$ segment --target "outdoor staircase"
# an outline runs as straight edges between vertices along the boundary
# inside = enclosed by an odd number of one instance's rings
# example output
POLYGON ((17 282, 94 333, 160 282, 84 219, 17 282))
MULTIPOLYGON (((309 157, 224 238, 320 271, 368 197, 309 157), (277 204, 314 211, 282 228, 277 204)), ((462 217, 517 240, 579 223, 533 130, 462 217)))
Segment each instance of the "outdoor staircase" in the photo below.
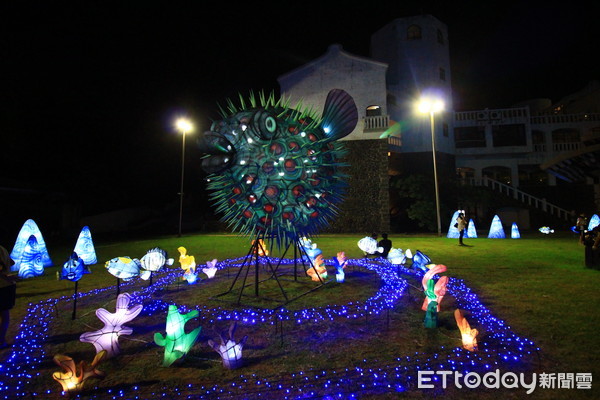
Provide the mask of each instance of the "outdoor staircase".
POLYGON ((548 202, 543 198, 537 198, 511 186, 487 177, 479 178, 467 178, 466 182, 472 186, 486 187, 492 190, 492 191, 501 193, 518 201, 530 207, 558 218, 567 221, 573 219, 572 212, 548 202))

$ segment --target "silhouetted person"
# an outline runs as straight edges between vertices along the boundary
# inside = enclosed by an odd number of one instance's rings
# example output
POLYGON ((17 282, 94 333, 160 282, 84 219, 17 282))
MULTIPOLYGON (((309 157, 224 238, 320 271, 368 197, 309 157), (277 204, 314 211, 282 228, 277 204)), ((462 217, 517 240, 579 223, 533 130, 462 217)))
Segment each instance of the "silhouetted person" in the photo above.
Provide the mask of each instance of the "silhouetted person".
POLYGON ((390 250, 391 250, 392 246, 392 241, 388 239, 388 234, 383 232, 382 236, 382 240, 378 242, 378 246, 383 248, 383 250, 380 254, 383 258, 387 258, 390 250))
POLYGON ((459 213, 459 214, 456 221, 456 226, 459 232, 459 245, 464 245, 463 240, 465 230, 467 226, 467 222, 464 213, 459 213))

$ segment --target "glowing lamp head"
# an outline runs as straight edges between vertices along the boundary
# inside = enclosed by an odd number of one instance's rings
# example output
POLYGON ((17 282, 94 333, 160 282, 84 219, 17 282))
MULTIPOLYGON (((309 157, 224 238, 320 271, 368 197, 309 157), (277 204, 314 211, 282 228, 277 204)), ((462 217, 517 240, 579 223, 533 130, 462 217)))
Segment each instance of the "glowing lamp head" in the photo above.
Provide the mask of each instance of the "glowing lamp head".
POLYGON ((194 127, 192 123, 188 119, 184 118, 180 118, 176 120, 175 125, 176 129, 180 132, 185 135, 185 134, 193 131, 194 127))
POLYGON ((443 100, 438 98, 422 98, 417 105, 417 109, 419 113, 424 114, 434 113, 439 112, 444 110, 445 105, 443 100))

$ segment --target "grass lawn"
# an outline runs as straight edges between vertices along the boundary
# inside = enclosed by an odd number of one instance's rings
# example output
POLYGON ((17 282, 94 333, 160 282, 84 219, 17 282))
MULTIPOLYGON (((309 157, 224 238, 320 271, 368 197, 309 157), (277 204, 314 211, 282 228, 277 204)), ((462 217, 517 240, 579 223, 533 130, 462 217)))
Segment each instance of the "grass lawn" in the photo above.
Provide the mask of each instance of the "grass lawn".
MULTIPOLYGON (((596 377, 600 374, 598 319, 600 271, 585 268, 583 248, 573 234, 522 233, 522 239, 466 239, 467 246, 457 246, 457 240, 430 236, 390 236, 395 247, 421 251, 429 256, 433 263, 447 265, 447 276, 464 280, 494 316, 504 321, 519 335, 534 341, 541 350, 528 366, 530 372, 565 373, 591 373, 596 377)), ((393 363, 397 354, 448 352, 460 344, 460 335, 453 320, 454 300, 450 295, 441 302, 440 328, 433 332, 423 329, 422 322, 424 314, 420 309, 423 298, 418 280, 409 278, 409 294, 389 313, 366 319, 336 319, 328 323, 274 326, 238 326, 238 336, 250 335, 244 351, 247 364, 239 370, 228 371, 221 368, 217 354, 205 345, 207 339, 217 340, 219 331, 227 328, 228 322, 201 315, 201 341, 182 363, 169 369, 161 368, 162 349, 152 342, 154 332, 164 333, 165 312, 155 316, 143 315, 126 325, 134 328, 134 335, 121 339, 123 368, 115 359, 107 360, 98 368, 108 373, 102 385, 131 385, 150 376, 164 384, 176 386, 188 381, 210 387, 211 383, 235 381, 240 375, 253 379, 311 369, 343 371, 347 367, 366 366, 365 359, 385 364, 393 363)), ((79 283, 79 292, 115 285, 116 279, 105 270, 102 263, 117 256, 142 257, 149 248, 160 246, 177 260, 179 246, 185 246, 199 265, 213 259, 222 260, 245 256, 249 247, 248 239, 228 234, 216 235, 186 235, 182 238, 168 237, 131 241, 94 243, 99 263, 79 283)), ((80 333, 99 329, 102 325, 93 312, 101 306, 114 313, 114 289, 80 299, 75 322, 71 320, 72 302, 59 303, 45 348, 48 355, 34 381, 38 392, 45 386, 53 392, 43 398, 54 398, 59 386, 47 373, 60 370, 50 358, 55 353, 68 354, 76 360, 90 361, 94 353, 90 344, 77 341, 80 333)), ((505 390, 475 390, 451 388, 445 391, 425 392, 414 389, 399 393, 357 395, 361 398, 476 398, 491 399, 496 397, 554 399, 600 398, 597 382, 592 382, 592 389, 536 389, 532 395, 526 395, 523 389, 505 390)), ((331 283, 289 304, 288 309, 307 309, 352 301, 364 301, 379 289, 381 279, 370 270, 351 268, 344 284, 331 283)), ((14 338, 27 311, 27 304, 73 294, 73 282, 56 280, 57 267, 50 267, 43 276, 18 282, 17 305, 12 311, 9 338, 14 338)), ((167 303, 229 308, 234 306, 213 296, 228 290, 235 272, 220 270, 214 281, 191 286, 173 284, 155 292, 153 296, 167 303)), ((327 259, 343 250, 349 258, 361 258, 362 254, 355 243, 364 235, 323 235, 313 239, 327 259)), ((56 266, 65 261, 72 248, 47 243, 50 255, 56 266)), ((142 290, 149 282, 137 280, 122 287, 120 292, 142 290)), ((293 285, 284 280, 283 286, 302 294, 311 284, 293 285)), ((270 280, 260 289, 276 296, 278 289, 270 280)), ((4 362, 10 355, 9 350, 1 350, 0 361, 4 362)), ((243 303, 254 288, 245 289, 243 303)), ((276 249, 272 249, 273 257, 281 253, 276 249)), ((223 297, 235 300, 235 294, 223 297)))

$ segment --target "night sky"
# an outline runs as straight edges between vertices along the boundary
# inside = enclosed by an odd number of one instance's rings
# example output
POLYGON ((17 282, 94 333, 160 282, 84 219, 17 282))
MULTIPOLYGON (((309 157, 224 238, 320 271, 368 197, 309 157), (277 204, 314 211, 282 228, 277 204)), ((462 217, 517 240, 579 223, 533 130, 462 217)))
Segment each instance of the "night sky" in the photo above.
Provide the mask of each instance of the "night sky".
MULTIPOLYGON (((501 108, 526 99, 544 97, 555 101, 582 88, 591 80, 598 79, 598 66, 591 61, 598 53, 598 34, 595 24, 599 9, 590 2, 501 2, 395 1, 347 2, 248 2, 241 7, 232 2, 127 1, 115 2, 5 2, 0 6, 2 55, 2 147, 0 187, 34 188, 59 192, 82 203, 83 215, 134 205, 177 203, 181 164, 181 137, 172 131, 174 117, 184 113, 196 121, 197 129, 203 132, 218 115, 217 104, 252 89, 278 90, 277 77, 324 54, 330 44, 339 43, 350 53, 369 57, 370 35, 394 19, 426 12, 448 24, 455 109, 501 108)), ((193 137, 188 137, 186 156, 186 193, 202 192, 202 176, 193 137)))

